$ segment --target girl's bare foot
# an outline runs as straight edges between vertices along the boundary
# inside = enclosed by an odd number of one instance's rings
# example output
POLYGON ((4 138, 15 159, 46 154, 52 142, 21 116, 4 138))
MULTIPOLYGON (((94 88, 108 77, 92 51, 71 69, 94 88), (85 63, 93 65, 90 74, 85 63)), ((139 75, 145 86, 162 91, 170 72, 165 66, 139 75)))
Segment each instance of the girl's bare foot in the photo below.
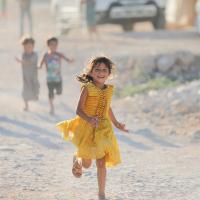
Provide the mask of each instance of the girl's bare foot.
POLYGON ((104 193, 102 194, 98 193, 100 194, 98 194, 99 200, 106 200, 105 194, 104 193))

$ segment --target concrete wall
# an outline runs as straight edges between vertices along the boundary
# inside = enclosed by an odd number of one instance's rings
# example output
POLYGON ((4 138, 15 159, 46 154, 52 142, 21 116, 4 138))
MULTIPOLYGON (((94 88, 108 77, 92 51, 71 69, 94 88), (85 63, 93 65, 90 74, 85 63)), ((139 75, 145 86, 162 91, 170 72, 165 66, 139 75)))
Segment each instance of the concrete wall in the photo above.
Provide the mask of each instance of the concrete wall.
POLYGON ((166 15, 169 29, 170 28, 179 28, 183 27, 192 26, 194 25, 196 16, 195 5, 197 1, 198 0, 168 0, 167 5, 166 15))

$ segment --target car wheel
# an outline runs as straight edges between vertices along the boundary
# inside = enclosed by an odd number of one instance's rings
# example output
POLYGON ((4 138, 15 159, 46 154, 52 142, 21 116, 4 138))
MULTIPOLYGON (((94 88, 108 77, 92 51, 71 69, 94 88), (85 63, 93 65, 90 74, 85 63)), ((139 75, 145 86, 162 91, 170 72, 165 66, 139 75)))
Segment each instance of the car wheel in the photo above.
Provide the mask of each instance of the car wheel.
POLYGON ((156 8, 158 9, 157 15, 153 20, 152 22, 155 29, 164 29, 166 24, 165 13, 163 9, 156 8))
MULTIPOLYGON (((120 24, 124 32, 125 31, 132 31, 133 27, 133 22, 128 20, 124 21, 126 20, 121 21, 123 20, 119 21, 121 22, 115 22, 113 23, 120 24)), ((119 4, 121 3, 115 3, 111 5, 108 11, 107 19, 108 17, 109 21, 112 21, 110 16, 111 16, 110 14, 112 9, 123 5, 119 4)))
POLYGON ((121 24, 123 31, 126 31, 124 32, 128 31, 132 31, 133 29, 133 22, 131 21, 123 21, 125 22, 121 24))

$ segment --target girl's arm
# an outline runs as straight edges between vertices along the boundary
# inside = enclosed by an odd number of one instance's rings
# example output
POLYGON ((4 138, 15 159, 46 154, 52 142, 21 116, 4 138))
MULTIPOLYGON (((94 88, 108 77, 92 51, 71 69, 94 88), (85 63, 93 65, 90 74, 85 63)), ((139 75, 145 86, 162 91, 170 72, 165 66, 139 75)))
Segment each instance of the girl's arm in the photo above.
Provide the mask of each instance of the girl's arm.
POLYGON ((66 56, 61 53, 59 53, 59 56, 66 61, 70 63, 74 62, 74 59, 67 58, 66 56))
POLYGON ((98 123, 98 119, 95 117, 91 117, 86 114, 83 110, 83 108, 85 104, 87 98, 88 92, 86 88, 84 87, 80 96, 80 97, 77 108, 76 113, 78 115, 83 119, 88 122, 93 126, 91 127, 97 127, 98 123))
POLYGON ((17 57, 15 57, 15 59, 18 63, 23 64, 23 60, 22 60, 17 57))
POLYGON ((115 126, 116 127, 121 130, 125 132, 129 132, 128 131, 125 126, 126 125, 117 121, 113 112, 110 106, 109 111, 109 115, 112 122, 115 126))
POLYGON ((38 68, 39 69, 41 69, 43 65, 45 62, 45 54, 42 59, 38 68))
POLYGON ((15 60, 19 63, 23 65, 28 64, 29 64, 29 62, 23 59, 21 59, 17 57, 15 57, 15 60))

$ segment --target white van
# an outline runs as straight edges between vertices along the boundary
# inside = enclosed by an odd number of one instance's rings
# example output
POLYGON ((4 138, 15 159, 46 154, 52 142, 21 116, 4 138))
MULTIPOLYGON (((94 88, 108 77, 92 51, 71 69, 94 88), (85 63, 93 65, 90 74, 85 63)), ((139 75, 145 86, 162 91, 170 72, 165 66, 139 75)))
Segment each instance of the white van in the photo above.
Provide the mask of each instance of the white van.
POLYGON ((97 0, 96 12, 97 14, 97 22, 101 24, 104 23, 110 23, 119 24, 122 26, 123 30, 128 31, 132 30, 134 22, 150 21, 152 22, 155 29, 161 29, 165 27, 165 14, 166 0, 107 0, 103 1, 101 0, 97 0))
MULTIPOLYGON (((161 29, 165 28, 165 14, 166 0, 96 0, 96 14, 97 24, 120 24, 124 31, 132 31, 134 22, 151 21, 155 29, 161 29)), ((59 16, 60 26, 61 32, 65 32, 68 31, 79 23, 78 20, 80 20, 80 0, 73 1, 63 0, 58 0, 62 2, 57 8, 59 7, 57 15, 59 16), (71 2, 71 5, 67 5, 67 2, 71 2)))

